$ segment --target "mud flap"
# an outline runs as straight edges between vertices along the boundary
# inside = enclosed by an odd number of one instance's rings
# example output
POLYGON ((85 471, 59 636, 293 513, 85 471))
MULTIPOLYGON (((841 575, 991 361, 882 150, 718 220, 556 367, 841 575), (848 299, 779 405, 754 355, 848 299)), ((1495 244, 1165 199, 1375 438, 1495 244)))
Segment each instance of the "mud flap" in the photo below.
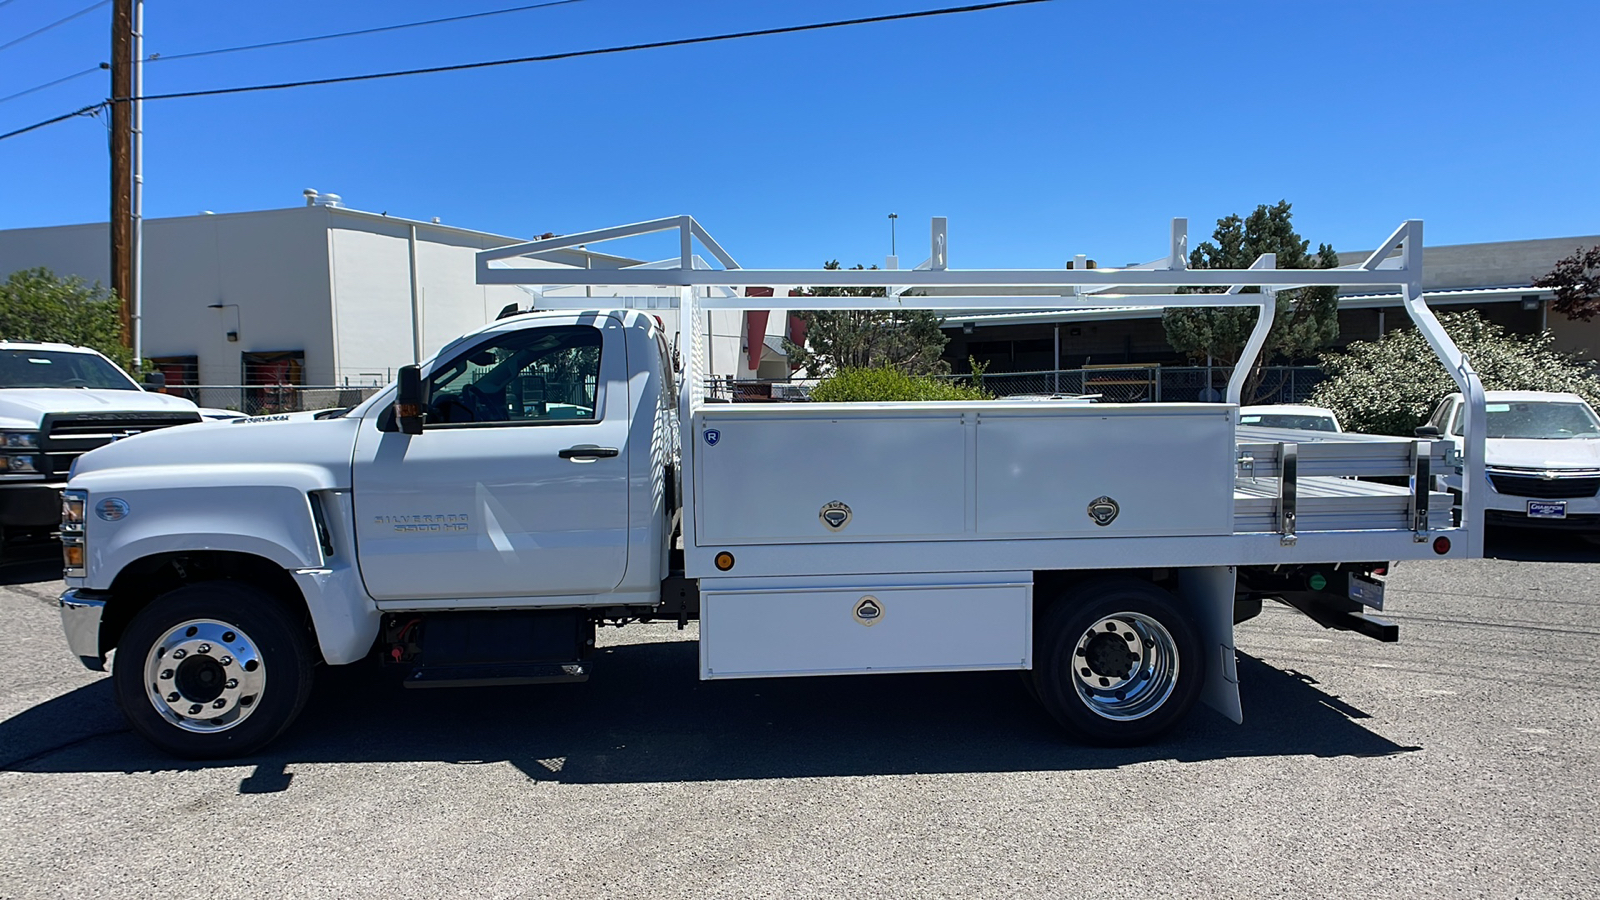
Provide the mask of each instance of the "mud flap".
POLYGON ((1234 567, 1215 566, 1182 569, 1179 574, 1180 593, 1192 611, 1201 642, 1207 650, 1206 679, 1200 695, 1203 702, 1236 723, 1242 723, 1242 706, 1239 694, 1233 630, 1236 571, 1234 567))

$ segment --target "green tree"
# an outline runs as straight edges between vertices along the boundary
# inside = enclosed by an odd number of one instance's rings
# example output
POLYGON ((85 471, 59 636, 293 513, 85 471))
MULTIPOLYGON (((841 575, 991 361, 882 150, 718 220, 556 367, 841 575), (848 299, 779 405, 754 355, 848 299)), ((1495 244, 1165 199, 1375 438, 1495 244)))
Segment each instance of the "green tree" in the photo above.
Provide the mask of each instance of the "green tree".
POLYGON ((89 284, 76 276, 58 277, 45 267, 14 271, 0 286, 0 338, 22 341, 59 342, 96 349, 127 371, 133 357, 121 340, 120 300, 97 282, 89 284))
MULTIPOLYGON (((940 329, 941 319, 928 310, 905 309, 883 310, 856 310, 799 311, 794 314, 807 325, 805 347, 785 339, 785 348, 791 362, 814 376, 826 376, 841 369, 889 368, 910 374, 947 374, 951 367, 941 356, 949 338, 940 329)), ((801 297, 886 297, 886 289, 855 287, 813 287, 803 293, 801 297)), ((842 268, 836 259, 823 265, 828 271, 842 268)), ((860 264, 853 270, 864 270, 860 264)))
MULTIPOLYGON (((1419 331, 1407 328, 1390 332, 1377 341, 1352 343, 1344 352, 1326 355, 1320 364, 1329 377, 1312 392, 1310 403, 1334 410, 1346 428, 1353 431, 1409 436, 1422 424, 1444 396, 1458 389, 1419 331)), ((1553 337, 1548 332, 1525 336, 1508 334, 1503 327, 1487 321, 1475 310, 1437 315, 1445 330, 1468 357, 1487 390, 1531 390, 1573 392, 1595 405, 1600 403, 1600 377, 1595 376, 1592 363, 1552 348, 1553 337)))
MULTIPOLYGON (((1261 205, 1245 219, 1234 214, 1218 220, 1212 241, 1201 242, 1190 254, 1189 265, 1195 269, 1247 269, 1262 253, 1275 253, 1277 269, 1337 268, 1338 256, 1330 245, 1320 244, 1313 255, 1309 242, 1293 230, 1291 206, 1286 200, 1272 206, 1261 205)), ((1245 402, 1255 399, 1262 366, 1281 358, 1290 359, 1312 355, 1337 339, 1339 333, 1336 289, 1331 286, 1278 291, 1273 326, 1245 388, 1245 402)), ((1259 316, 1256 309, 1233 307, 1166 309, 1162 319, 1169 345, 1194 359, 1209 357, 1218 364, 1231 365, 1239 360, 1259 316)), ((1193 290, 1220 292, 1222 287, 1193 290)), ((1257 288, 1247 287, 1244 292, 1258 292, 1257 288)))
POLYGON ((838 370, 822 380, 810 393, 810 400, 817 402, 885 402, 985 400, 994 398, 979 386, 926 375, 913 375, 888 367, 846 368, 838 370))
POLYGON ((1580 248, 1571 255, 1558 261, 1552 271, 1532 282, 1536 286, 1552 289, 1556 296, 1550 308, 1574 320, 1590 321, 1600 310, 1600 244, 1585 251, 1580 248))

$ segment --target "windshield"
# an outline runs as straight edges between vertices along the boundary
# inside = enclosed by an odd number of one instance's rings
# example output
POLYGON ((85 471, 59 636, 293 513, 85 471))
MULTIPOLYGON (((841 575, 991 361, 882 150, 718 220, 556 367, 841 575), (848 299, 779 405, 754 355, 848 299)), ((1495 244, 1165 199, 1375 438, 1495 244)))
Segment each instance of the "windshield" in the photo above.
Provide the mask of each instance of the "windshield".
MULTIPOLYGON (((1487 437, 1521 439, 1565 439, 1577 437, 1600 438, 1600 419, 1586 404, 1570 402, 1524 401, 1526 402, 1487 403, 1487 437)), ((1465 416, 1457 416, 1454 431, 1456 435, 1462 435, 1465 416)))
POLYGON ((138 391, 140 387, 109 362, 95 354, 37 350, 3 349, 0 353, 0 388, 85 388, 138 391))
POLYGON ((1239 424, 1251 426, 1330 432, 1338 432, 1333 420, 1320 416, 1291 414, 1241 414, 1239 424))

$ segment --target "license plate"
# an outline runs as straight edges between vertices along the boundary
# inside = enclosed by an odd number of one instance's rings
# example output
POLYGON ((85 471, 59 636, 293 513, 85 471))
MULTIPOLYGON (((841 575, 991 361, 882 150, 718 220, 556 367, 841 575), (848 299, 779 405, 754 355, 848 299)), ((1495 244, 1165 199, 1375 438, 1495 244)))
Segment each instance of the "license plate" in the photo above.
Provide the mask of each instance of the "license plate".
POLYGON ((1527 505, 1527 514, 1529 518, 1560 519, 1566 518, 1567 501, 1528 500, 1527 505))
POLYGON ((1352 574, 1349 578, 1348 594, 1351 599, 1376 610, 1382 611, 1384 604, 1384 584, 1352 574))

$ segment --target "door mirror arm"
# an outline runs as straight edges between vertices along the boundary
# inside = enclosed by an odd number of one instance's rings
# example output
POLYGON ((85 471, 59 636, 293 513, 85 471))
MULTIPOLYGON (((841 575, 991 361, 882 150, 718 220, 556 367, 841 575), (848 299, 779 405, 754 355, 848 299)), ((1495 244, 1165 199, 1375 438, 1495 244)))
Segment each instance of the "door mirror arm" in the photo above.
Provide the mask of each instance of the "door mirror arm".
POLYGON ((397 396, 395 406, 395 419, 399 432, 410 435, 422 434, 424 421, 424 399, 420 367, 416 365, 409 365, 399 368, 397 383, 397 396))

